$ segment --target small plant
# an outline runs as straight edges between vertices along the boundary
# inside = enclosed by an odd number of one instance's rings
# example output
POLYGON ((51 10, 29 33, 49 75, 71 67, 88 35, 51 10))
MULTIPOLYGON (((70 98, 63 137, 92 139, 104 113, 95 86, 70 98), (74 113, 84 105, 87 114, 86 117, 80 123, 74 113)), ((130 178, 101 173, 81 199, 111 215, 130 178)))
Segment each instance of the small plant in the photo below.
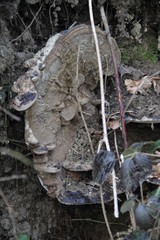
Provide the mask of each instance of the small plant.
POLYGON ((149 151, 153 153, 160 145, 160 140, 154 143, 150 142, 136 143, 132 145, 127 149, 123 153, 124 161, 121 167, 121 180, 122 186, 128 198, 121 207, 121 212, 124 213, 128 211, 130 212, 132 225, 134 230, 130 235, 125 237, 126 240, 133 239, 151 239, 152 233, 154 228, 156 228, 160 219, 160 187, 157 188, 157 190, 151 193, 150 196, 147 195, 144 200, 143 191, 143 183, 148 177, 150 175, 154 172, 152 169, 152 162, 150 157, 148 153, 142 152, 143 147, 150 144, 150 149, 149 151), (140 186, 141 199, 139 201, 138 196, 134 195, 134 191, 140 186), (149 235, 148 230, 152 229, 149 235), (134 218, 135 222, 132 222, 134 218))

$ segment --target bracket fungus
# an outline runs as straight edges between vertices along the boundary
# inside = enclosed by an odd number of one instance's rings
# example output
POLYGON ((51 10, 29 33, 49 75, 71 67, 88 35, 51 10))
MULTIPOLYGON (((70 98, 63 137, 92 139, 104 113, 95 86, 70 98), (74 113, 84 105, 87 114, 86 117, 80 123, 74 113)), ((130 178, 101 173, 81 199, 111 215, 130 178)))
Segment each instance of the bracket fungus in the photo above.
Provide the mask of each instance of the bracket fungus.
MULTIPOLYGON (((35 54, 34 58, 26 61, 24 65, 29 69, 23 76, 21 76, 13 86, 13 91, 18 92, 13 102, 13 108, 19 111, 25 111, 26 133, 26 142, 33 153, 33 159, 35 168, 39 173, 39 175, 44 184, 48 183, 47 189, 49 195, 57 197, 61 202, 68 204, 75 204, 77 200, 77 194, 75 201, 65 197, 65 193, 72 197, 71 190, 66 190, 66 186, 64 187, 65 178, 69 171, 79 172, 92 171, 92 160, 87 164, 83 158, 74 163, 73 158, 65 160, 74 143, 77 131, 83 126, 83 122, 78 113, 79 109, 78 106, 80 103, 87 112, 86 119, 97 119, 98 112, 96 107, 91 101, 96 98, 94 91, 97 86, 99 80, 99 76, 96 52, 93 37, 92 30, 90 26, 82 24, 57 34, 49 39, 45 47, 35 54), (46 172, 55 176, 49 182, 50 175, 47 177, 46 172), (77 58, 79 48, 79 60, 77 65, 77 58), (77 66, 78 64, 78 77, 76 77, 77 66)), ((104 75, 114 75, 114 67, 109 45, 104 32, 97 27, 96 29, 98 38, 104 75)), ((121 55, 115 40, 112 39, 117 58, 118 66, 120 65, 121 55)), ((84 195, 83 189, 79 186, 77 191, 84 195)), ((91 190, 85 190, 85 196, 90 193, 91 190)), ((99 200, 92 200, 89 196, 90 204, 99 200)))

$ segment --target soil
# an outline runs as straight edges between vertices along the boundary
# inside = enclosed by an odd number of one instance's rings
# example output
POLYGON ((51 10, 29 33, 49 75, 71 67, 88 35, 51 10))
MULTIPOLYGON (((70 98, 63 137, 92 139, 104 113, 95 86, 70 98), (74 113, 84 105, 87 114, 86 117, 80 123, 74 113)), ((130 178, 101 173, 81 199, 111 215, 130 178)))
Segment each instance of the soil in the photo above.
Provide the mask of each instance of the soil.
MULTIPOLYGON (((37 172, 32 166, 32 155, 25 143, 24 137, 25 133, 24 126, 24 113, 15 111, 11 107, 11 100, 15 97, 10 88, 13 84, 26 70, 23 64, 25 61, 32 58, 36 52, 44 47, 49 37, 67 29, 75 22, 78 24, 89 24, 88 1, 68 0, 62 0, 52 1, 48 0, 42 1, 23 0, 5 1, 1 0, 0 5, 0 100, 2 106, 17 116, 23 121, 17 122, 9 116, 0 111, 0 138, 1 146, 7 146, 16 151, 25 154, 30 161, 26 166, 23 162, 9 156, 0 154, 0 178, 16 175, 25 174, 28 178, 1 182, 1 188, 4 193, 7 200, 8 204, 0 197, 0 239, 4 240, 11 239, 15 239, 13 235, 13 229, 15 225, 17 233, 24 233, 29 235, 31 240, 56 240, 60 239, 65 240, 100 240, 109 239, 100 204, 95 203, 84 205, 64 205, 64 199, 60 194, 58 200, 53 198, 52 192, 49 197, 43 185, 37 176, 37 172), (11 206, 11 215, 8 211, 9 206, 11 206)), ((148 75, 153 74, 159 70, 158 54, 159 16, 160 9, 158 0, 153 3, 149 3, 144 0, 140 2, 135 6, 135 1, 122 1, 109 1, 105 3, 105 7, 108 12, 109 23, 112 36, 116 39, 122 54, 122 63, 128 64, 148 75), (156 50, 154 44, 152 53, 148 51, 148 37, 145 38, 146 31, 148 32, 156 44, 156 50), (145 53, 143 56, 137 54, 143 44, 145 53), (129 52, 132 45, 136 46, 135 55, 129 52), (126 52, 127 44, 129 48, 127 53, 126 52)), ((74 137, 74 142, 70 150, 63 163, 64 171, 63 173, 68 182, 68 190, 76 190, 72 186, 72 181, 80 182, 81 188, 85 188, 86 179, 92 180, 92 156, 88 139, 83 124, 81 124, 74 137), (68 172, 68 169, 73 171, 71 162, 77 161, 76 169, 81 167, 87 169, 86 173, 79 176, 68 172), (81 159, 87 159, 86 166, 82 164, 81 159)), ((138 94, 132 103, 129 110, 134 111, 134 117, 136 114, 136 119, 140 119, 144 116, 155 117, 159 116, 159 96, 154 92, 153 87, 144 95, 138 94), (154 104, 154 111, 149 107, 154 104), (148 109, 153 111, 149 114, 148 109)), ((129 145, 136 142, 151 141, 155 141, 159 139, 160 123, 154 124, 154 131, 151 127, 151 123, 136 123, 133 121, 127 124, 127 136, 129 145)), ((127 231, 130 225, 129 214, 121 214, 119 219, 114 218, 113 213, 113 202, 111 197, 106 205, 106 209, 115 239, 119 239, 117 232, 127 231)), ((97 104, 93 118, 87 118, 87 122, 92 139, 95 151, 96 151, 98 142, 102 136, 102 132, 100 104, 97 104)), ((108 103, 106 109, 109 115, 118 111, 118 106, 114 78, 113 76, 106 81, 106 92, 105 96, 108 103)), ((122 92, 124 105, 128 102, 131 96, 126 90, 124 83, 124 79, 121 79, 122 92)), ((101 21, 97 1, 93 2, 96 25, 101 25, 101 21)), ((123 140, 121 134, 121 130, 116 130, 117 138, 117 143, 120 154, 123 150, 123 140)), ((109 138, 112 150, 115 151, 114 134, 112 130, 109 130, 109 138)), ((144 187, 146 192, 153 190, 158 186, 151 183, 145 182, 144 187)), ((119 200, 119 206, 125 199, 125 193, 118 194, 119 200)), ((99 93, 99 83, 94 90, 97 100, 100 98, 99 93)), ((108 191, 111 192, 111 187, 109 182, 107 182, 108 191)), ((91 104, 89 109, 82 109, 87 111, 91 110, 91 104)), ((84 169, 79 170, 83 172, 84 169)))

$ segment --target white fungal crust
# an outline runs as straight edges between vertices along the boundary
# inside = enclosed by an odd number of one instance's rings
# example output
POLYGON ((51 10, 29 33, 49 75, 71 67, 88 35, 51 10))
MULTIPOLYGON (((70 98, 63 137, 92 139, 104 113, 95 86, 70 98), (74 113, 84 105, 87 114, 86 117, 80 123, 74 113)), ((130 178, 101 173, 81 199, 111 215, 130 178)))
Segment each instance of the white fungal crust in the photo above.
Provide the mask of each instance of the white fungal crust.
MULTIPOLYGON (((57 171, 55 166, 62 163, 74 141, 74 137, 79 125, 79 121, 73 121, 75 118, 78 111, 78 105, 77 98, 81 105, 85 106, 89 104, 93 110, 93 114, 96 114, 95 106, 92 105, 91 100, 92 92, 97 85, 99 78, 97 59, 92 32, 91 27, 86 25, 78 25, 70 30, 59 33, 49 39, 45 47, 35 54, 34 58, 26 61, 23 65, 29 69, 24 75, 19 78, 12 88, 18 95, 13 102, 13 107, 18 111, 27 110, 27 114, 25 116, 26 121, 25 136, 26 142, 30 145, 37 145, 37 149, 33 150, 34 154, 41 154, 37 151, 46 146, 46 150, 42 155, 47 153, 48 148, 48 164, 45 168, 45 163, 39 167, 36 164, 36 169, 42 169, 43 166, 46 172, 47 166, 53 172, 57 171), (78 50, 79 48, 78 78, 76 78, 77 62, 77 56, 78 50), (27 99, 27 96, 32 97, 27 99), (35 99, 33 96, 35 94, 35 99)), ((104 32, 97 28, 97 32, 101 55, 103 70, 104 74, 110 75, 114 74, 114 69, 110 49, 104 32)), ((120 52, 114 39, 113 40, 113 45, 117 56, 118 64, 119 66, 121 57, 120 52)))
POLYGON ((38 141, 33 134, 33 133, 29 126, 29 123, 26 119, 25 124, 25 140, 27 145, 37 145, 38 143, 38 141))

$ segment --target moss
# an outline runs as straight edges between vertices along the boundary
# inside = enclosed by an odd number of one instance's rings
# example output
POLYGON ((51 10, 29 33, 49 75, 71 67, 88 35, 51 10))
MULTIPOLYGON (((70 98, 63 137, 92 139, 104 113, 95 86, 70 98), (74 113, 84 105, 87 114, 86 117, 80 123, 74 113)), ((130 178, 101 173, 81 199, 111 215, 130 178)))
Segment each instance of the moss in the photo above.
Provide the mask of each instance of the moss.
POLYGON ((133 42, 128 44, 129 45, 121 44, 124 46, 120 46, 121 51, 122 55, 122 62, 126 64, 131 64, 136 60, 144 62, 151 62, 156 63, 157 61, 158 56, 157 47, 157 38, 152 35, 146 34, 143 38, 142 43, 137 43, 133 42))

